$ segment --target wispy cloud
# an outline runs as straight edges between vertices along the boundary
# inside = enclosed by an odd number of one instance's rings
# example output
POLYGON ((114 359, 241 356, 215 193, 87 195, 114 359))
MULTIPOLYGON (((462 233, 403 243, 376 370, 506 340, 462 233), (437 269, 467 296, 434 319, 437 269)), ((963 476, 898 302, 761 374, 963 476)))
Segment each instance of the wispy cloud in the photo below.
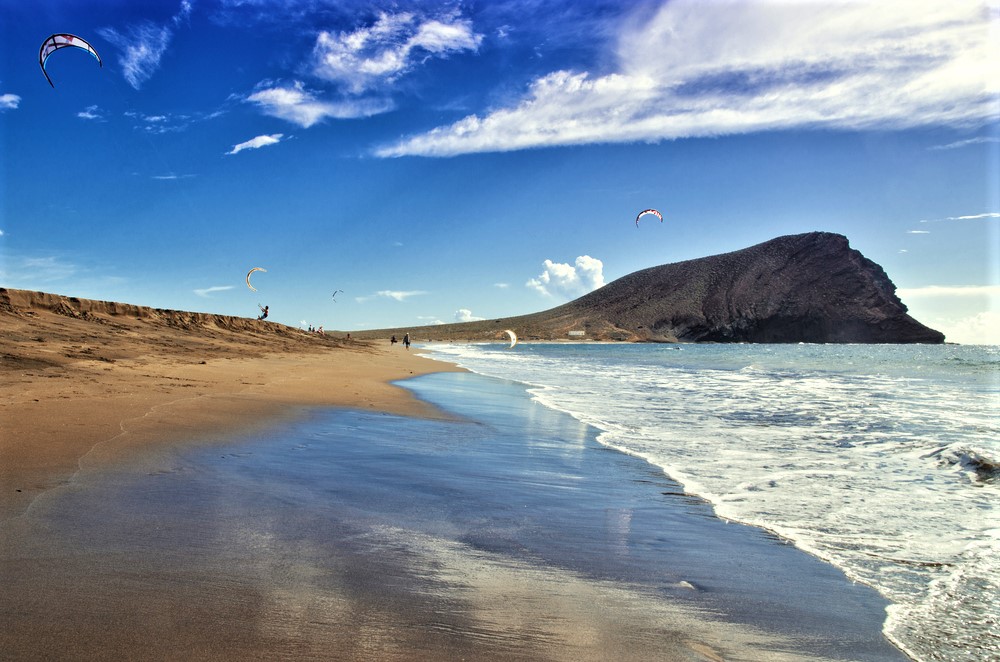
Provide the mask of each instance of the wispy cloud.
POLYGON ((270 135, 261 135, 239 144, 233 146, 231 150, 225 153, 228 155, 233 155, 248 149, 258 149, 262 147, 279 143, 284 135, 279 133, 270 135))
POLYGON ((347 93, 360 94, 393 82, 429 58, 443 58, 452 53, 477 50, 483 36, 474 32, 471 21, 452 13, 432 17, 422 17, 410 12, 396 13, 381 12, 372 25, 360 27, 350 32, 319 32, 313 50, 313 73, 319 78, 339 84, 347 93))
POLYGON ((129 26, 122 32, 109 27, 99 29, 98 33, 114 45, 120 50, 120 61, 125 79, 137 91, 159 68, 161 60, 171 41, 176 27, 186 21, 194 6, 187 0, 182 0, 178 13, 171 18, 168 24, 162 25, 146 21, 129 26))
POLYGON ((8 255, 0 264, 0 280, 9 286, 18 287, 44 287, 45 285, 65 280, 77 275, 80 270, 78 266, 58 256, 40 256, 8 255))
POLYGON ((494 283, 494 287, 495 287, 499 289, 507 289, 509 288, 509 284, 504 282, 497 282, 499 283, 494 283))
POLYGON ((987 212, 983 213, 970 215, 954 216, 936 219, 925 219, 918 221, 921 223, 937 223, 974 220, 985 220, 1000 219, 1000 212, 987 212))
POLYGON ((470 309, 463 308, 455 311, 454 318, 456 322, 462 322, 481 321, 486 318, 474 316, 470 309))
POLYGON ((307 128, 327 118, 346 119, 368 117, 389 111, 394 107, 389 99, 356 99, 335 102, 318 99, 315 92, 307 90, 301 81, 295 81, 290 84, 276 84, 265 81, 262 88, 247 97, 247 101, 257 105, 265 114, 282 119, 307 128))
POLYGON ((908 233, 906 234, 930 234, 930 231, 924 230, 910 230, 906 232, 908 233))
POLYGON ((15 94, 9 93, 0 94, 0 112, 8 110, 17 109, 21 100, 21 97, 15 94))
POLYGON ((601 260, 585 255, 576 258, 575 265, 563 263, 555 263, 547 259, 543 262, 544 270, 539 276, 528 280, 525 286, 547 296, 573 298, 579 297, 604 285, 603 264, 601 260))
POLYGON ((991 75, 990 16, 980 1, 892 0, 881 2, 706 2, 702 0, 676 0, 665 4, 652 16, 627 22, 619 35, 610 73, 562 70, 538 78, 518 102, 419 134, 375 150, 383 158, 407 155, 446 156, 467 153, 608 142, 655 141, 797 128, 894 129, 933 125, 974 127, 994 119, 998 77, 991 75))
POLYGON ((357 302, 362 303, 369 301, 376 298, 389 298, 401 302, 411 297, 428 294, 428 292, 419 290, 407 291, 381 290, 371 295, 354 298, 357 302))
POLYGON ((227 291, 233 289, 233 286, 210 286, 212 287, 196 289, 195 288, 194 293, 200 297, 209 298, 209 295, 216 292, 227 291))
POLYGON ((182 174, 180 175, 172 173, 161 175, 152 175, 151 178, 155 180, 168 181, 172 181, 182 179, 186 179, 196 177, 192 174, 182 174))
POLYGON ((1000 138, 994 137, 989 137, 983 136, 954 142, 942 145, 937 145, 929 147, 928 150, 947 150, 956 149, 977 144, 996 143, 1000 143, 1000 138))

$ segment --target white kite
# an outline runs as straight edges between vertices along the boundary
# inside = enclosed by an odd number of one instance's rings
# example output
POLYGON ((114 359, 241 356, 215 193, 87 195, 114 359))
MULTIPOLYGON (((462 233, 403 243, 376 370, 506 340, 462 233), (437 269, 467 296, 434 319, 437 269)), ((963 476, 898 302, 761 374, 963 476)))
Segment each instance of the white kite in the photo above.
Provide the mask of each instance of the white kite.
POLYGON ((637 228, 641 218, 646 215, 653 215, 659 218, 662 224, 663 220, 663 216, 658 210, 654 209, 646 209, 638 214, 635 220, 637 228))
POLYGON ((511 343, 508 349, 512 348, 517 344, 518 340, 516 333, 512 330, 507 329, 503 332, 508 335, 510 339, 511 343))
POLYGON ((75 47, 89 52, 98 62, 99 66, 103 67, 101 59, 96 50, 85 40, 80 37, 70 34, 60 33, 50 35, 41 46, 39 54, 39 64, 50 86, 55 87, 46 69, 46 64, 48 59, 51 54, 58 50, 69 47, 75 47))
POLYGON ((251 283, 250 278, 253 273, 257 271, 265 272, 266 274, 266 269, 258 267, 254 267, 247 274, 246 279, 246 283, 249 289, 255 292, 258 290, 253 287, 251 283))

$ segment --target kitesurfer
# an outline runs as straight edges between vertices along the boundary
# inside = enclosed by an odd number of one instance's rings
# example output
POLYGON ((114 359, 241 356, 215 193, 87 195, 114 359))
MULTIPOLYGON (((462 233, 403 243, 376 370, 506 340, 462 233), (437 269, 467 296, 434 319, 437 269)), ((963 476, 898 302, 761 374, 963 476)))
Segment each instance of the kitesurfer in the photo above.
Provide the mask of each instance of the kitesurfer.
POLYGON ((269 309, 268 305, 261 306, 257 304, 261 311, 261 315, 258 318, 258 320, 263 320, 268 317, 269 309))

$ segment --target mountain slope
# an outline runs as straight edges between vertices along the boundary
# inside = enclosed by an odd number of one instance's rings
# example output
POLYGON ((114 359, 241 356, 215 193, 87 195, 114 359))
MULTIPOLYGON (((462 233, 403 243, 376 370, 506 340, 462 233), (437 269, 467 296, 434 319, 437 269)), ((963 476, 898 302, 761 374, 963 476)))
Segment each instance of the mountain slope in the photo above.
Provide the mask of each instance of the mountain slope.
POLYGON ((489 321, 358 332, 355 337, 383 337, 408 331, 416 340, 501 340, 503 328, 512 328, 524 339, 586 339, 627 341, 877 343, 942 343, 944 335, 913 320, 895 293, 895 287, 881 267, 850 247, 844 236, 824 231, 780 237, 739 251, 650 268, 629 274, 569 303, 539 313, 489 321))

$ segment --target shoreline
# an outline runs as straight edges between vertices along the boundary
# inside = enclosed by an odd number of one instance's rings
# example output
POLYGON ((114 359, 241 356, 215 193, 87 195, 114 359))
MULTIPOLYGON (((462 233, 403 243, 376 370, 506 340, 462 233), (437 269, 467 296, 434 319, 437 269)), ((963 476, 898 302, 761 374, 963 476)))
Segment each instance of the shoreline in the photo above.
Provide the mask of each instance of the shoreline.
POLYGON ((420 374, 461 369, 423 356, 418 352, 371 341, 347 341, 253 320, 233 319, 251 325, 244 329, 177 319, 178 314, 155 316, 133 306, 125 314, 104 303, 4 289, 0 310, 0 471, 0 523, 21 515, 40 494, 68 483, 79 470, 116 462, 132 462, 178 445, 225 440, 239 434, 277 426, 298 416, 303 407, 334 406, 437 419, 446 415, 392 382, 420 374))

